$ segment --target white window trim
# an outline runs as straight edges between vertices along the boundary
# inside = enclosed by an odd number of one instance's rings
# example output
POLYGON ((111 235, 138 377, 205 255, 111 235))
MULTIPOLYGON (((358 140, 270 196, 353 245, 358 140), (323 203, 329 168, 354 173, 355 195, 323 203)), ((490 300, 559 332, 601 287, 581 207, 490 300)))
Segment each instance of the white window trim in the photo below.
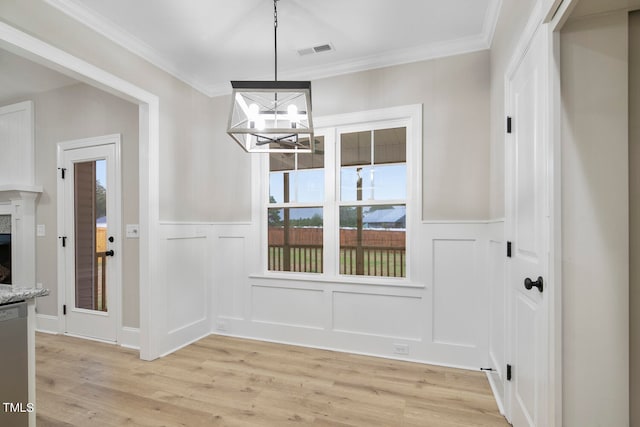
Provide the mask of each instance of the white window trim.
MULTIPOLYGON (((424 287, 417 283, 417 266, 420 262, 416 232, 421 224, 422 208, 422 129, 423 109, 422 104, 410 105, 314 118, 315 135, 325 137, 325 190, 323 236, 325 267, 323 273, 281 272, 268 271, 266 249, 268 240, 267 217, 268 207, 276 207, 269 204, 269 180, 264 178, 269 174, 269 155, 258 156, 253 163, 256 174, 254 180, 259 197, 255 198, 254 212, 260 237, 260 265, 261 273, 251 277, 277 278, 284 280, 296 280, 408 287, 424 287), (338 201, 337 196, 340 192, 335 149, 337 136, 342 133, 388 128, 405 126, 407 134, 407 190, 406 201, 407 223, 406 244, 407 252, 406 277, 355 276, 339 274, 339 269, 337 253, 339 249, 335 244, 339 239, 339 230, 336 223, 340 205, 354 203, 338 201), (327 215, 326 210, 333 210, 333 215, 327 215)), ((386 201, 382 204, 392 204, 397 201, 386 201)))

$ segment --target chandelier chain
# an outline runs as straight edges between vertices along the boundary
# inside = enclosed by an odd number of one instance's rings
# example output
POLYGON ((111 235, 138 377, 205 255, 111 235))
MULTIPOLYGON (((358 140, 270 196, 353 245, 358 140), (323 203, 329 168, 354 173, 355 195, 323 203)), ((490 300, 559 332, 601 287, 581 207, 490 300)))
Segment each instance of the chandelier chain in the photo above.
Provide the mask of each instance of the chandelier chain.
POLYGON ((274 0, 274 81, 278 82, 277 81, 277 70, 278 72, 277 65, 277 33, 278 23, 277 2, 279 0, 274 0))

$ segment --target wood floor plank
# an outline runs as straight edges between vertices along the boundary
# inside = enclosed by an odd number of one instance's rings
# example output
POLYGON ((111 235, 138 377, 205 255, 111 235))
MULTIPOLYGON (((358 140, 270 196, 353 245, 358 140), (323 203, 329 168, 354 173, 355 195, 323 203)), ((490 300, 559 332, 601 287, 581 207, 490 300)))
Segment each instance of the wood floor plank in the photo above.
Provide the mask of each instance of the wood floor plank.
POLYGON ((139 360, 137 352, 111 345, 69 337, 37 334, 36 341, 37 376, 37 418, 39 426, 65 427, 74 426, 227 426, 231 427, 282 426, 350 427, 365 426, 509 426, 498 411, 485 376, 481 373, 392 360, 219 336, 210 336, 159 360, 148 362, 139 360))

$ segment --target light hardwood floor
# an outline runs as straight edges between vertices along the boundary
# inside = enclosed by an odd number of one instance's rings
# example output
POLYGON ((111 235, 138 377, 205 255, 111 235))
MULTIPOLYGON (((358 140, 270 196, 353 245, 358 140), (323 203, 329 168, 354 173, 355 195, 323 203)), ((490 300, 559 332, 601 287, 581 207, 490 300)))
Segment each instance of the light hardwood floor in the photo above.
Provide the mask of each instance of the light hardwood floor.
POLYGON ((37 374, 37 419, 39 427, 52 426, 303 426, 509 426, 499 413, 484 374, 480 373, 406 362, 212 335, 173 354, 152 362, 139 361, 138 352, 111 345, 63 336, 37 334, 36 343, 37 374))

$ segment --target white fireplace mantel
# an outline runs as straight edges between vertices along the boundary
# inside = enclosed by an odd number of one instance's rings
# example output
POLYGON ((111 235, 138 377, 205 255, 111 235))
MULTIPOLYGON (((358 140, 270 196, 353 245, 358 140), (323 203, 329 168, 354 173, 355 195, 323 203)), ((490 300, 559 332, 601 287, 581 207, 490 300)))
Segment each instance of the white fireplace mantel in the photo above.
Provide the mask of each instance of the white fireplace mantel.
POLYGON ((24 198, 24 194, 33 193, 37 195, 43 192, 42 186, 27 185, 21 184, 0 184, 0 203, 10 203, 12 200, 24 198))

